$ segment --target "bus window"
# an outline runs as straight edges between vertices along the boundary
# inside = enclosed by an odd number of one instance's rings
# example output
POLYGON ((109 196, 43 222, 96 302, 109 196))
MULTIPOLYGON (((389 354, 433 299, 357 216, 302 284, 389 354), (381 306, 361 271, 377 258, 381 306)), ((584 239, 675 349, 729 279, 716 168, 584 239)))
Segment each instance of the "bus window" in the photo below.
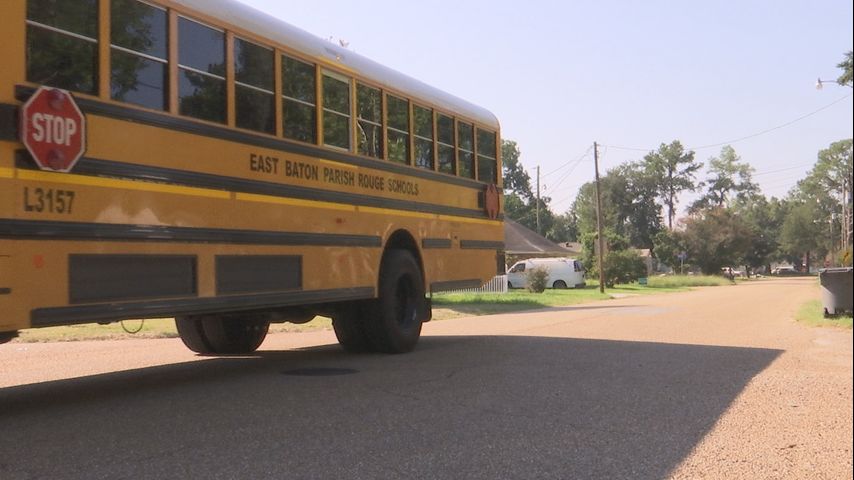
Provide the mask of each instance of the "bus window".
POLYGON ((459 176, 469 178, 475 178, 474 166, 473 139, 474 134, 472 125, 466 123, 460 122, 458 128, 459 142, 458 146, 459 162, 459 176))
POLYGON ((478 180, 487 183, 497 183, 497 164, 496 141, 496 134, 492 132, 477 129, 477 160, 478 180))
POLYGON ((433 114, 432 110, 415 105, 413 111, 414 129, 415 165, 421 168, 432 170, 434 165, 433 154, 433 114))
POLYGON ((323 139, 324 145, 350 150, 350 81, 345 77, 328 72, 324 72, 322 85, 323 91, 323 139))
POLYGON ((357 84, 357 93, 358 131, 358 153, 362 155, 378 158, 383 158, 382 127, 382 115, 381 94, 380 90, 363 85, 357 84))
POLYGON ((283 55, 282 59, 283 111, 284 137, 310 143, 316 143, 316 87, 315 66, 283 55))
POLYGON ((388 126, 387 130, 388 142, 388 150, 389 160, 405 164, 409 164, 410 153, 409 140, 409 104, 408 100, 398 98, 387 94, 388 126))
POLYGON ((272 49, 255 44, 235 37, 234 46, 236 127, 273 134, 275 130, 274 62, 274 54, 272 49))
POLYGON ((165 10, 134 0, 111 0, 111 98, 153 109, 164 110, 168 109, 168 64, 167 60, 168 44, 168 18, 165 10))
POLYGON ((437 115, 437 133, 438 155, 438 168, 440 172, 451 174, 456 174, 455 155, 454 147, 455 143, 454 126, 454 119, 448 116, 440 114, 437 115))
POLYGON ((225 49, 225 36, 223 32, 201 24, 183 17, 179 17, 178 33, 179 59, 179 84, 178 88, 179 102, 179 114, 220 123, 226 123, 225 49))
POLYGON ((94 95, 98 92, 98 0, 27 0, 27 81, 94 95))

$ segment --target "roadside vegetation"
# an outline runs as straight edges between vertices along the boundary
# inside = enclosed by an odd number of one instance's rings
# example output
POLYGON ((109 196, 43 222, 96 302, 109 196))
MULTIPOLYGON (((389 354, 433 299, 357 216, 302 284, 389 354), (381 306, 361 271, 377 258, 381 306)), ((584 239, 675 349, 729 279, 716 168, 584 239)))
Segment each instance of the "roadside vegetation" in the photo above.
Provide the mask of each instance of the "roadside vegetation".
POLYGON ((810 326, 823 327, 838 327, 848 329, 852 329, 852 323, 854 323, 854 318, 850 315, 842 315, 834 317, 824 317, 823 312, 823 306, 821 300, 812 300, 802 305, 795 316, 796 320, 810 326))

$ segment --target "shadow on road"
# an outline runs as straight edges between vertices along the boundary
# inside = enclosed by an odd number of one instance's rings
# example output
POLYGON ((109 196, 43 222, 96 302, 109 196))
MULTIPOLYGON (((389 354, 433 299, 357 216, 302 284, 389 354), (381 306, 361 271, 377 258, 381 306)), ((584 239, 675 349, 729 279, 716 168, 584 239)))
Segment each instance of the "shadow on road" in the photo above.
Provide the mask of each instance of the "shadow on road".
POLYGON ((750 381, 781 354, 778 350, 533 337, 425 337, 415 353, 400 356, 346 355, 335 346, 261 353, 251 357, 222 358, 40 384, 0 389, 0 478, 99 478, 221 478, 663 478, 687 456, 750 381))

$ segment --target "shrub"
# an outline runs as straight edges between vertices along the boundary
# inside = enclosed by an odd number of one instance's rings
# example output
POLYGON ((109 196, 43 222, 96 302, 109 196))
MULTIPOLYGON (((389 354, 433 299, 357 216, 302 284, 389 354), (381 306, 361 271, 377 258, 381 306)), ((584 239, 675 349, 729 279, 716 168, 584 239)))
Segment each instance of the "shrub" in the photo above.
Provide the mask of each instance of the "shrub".
POLYGON ((540 266, 530 269, 526 273, 527 287, 530 292, 535 293, 543 293, 546 288, 549 275, 549 271, 547 267, 543 266, 540 266))
MULTIPOLYGON (((644 263, 637 251, 629 249, 624 250, 615 250, 608 252, 605 258, 605 283, 608 288, 612 287, 616 284, 626 284, 634 282, 641 277, 646 276, 647 271, 644 263)), ((594 275, 598 275, 597 271, 594 275)))

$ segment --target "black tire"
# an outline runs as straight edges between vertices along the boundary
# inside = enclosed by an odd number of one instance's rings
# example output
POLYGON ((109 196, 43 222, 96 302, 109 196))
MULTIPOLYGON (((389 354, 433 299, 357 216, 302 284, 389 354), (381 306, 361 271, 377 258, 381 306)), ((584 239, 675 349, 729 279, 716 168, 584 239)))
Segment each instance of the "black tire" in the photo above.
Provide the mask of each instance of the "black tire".
POLYGON ((339 310, 332 318, 332 323, 334 331, 339 343, 346 352, 353 353, 362 353, 371 352, 375 350, 365 330, 364 322, 365 310, 365 306, 360 303, 355 303, 339 310))
POLYGON ((366 314, 363 318, 365 331, 373 348, 377 351, 385 353, 404 353, 413 350, 420 337, 422 320, 419 316, 419 308, 425 300, 424 284, 420 268, 414 257, 406 250, 390 250, 384 257, 381 268, 379 283, 379 298, 369 303, 366 309, 366 314))
POLYGON ((187 348, 197 353, 204 354, 211 354, 213 351, 206 338, 203 332, 201 318, 198 316, 184 316, 175 318, 176 328, 181 339, 187 348))
POLYGON ((556 289, 565 289, 567 288, 567 284, 563 281, 562 280, 558 280, 553 283, 553 288, 556 289))
POLYGON ((246 354, 254 352, 261 344, 267 335, 269 327, 269 322, 261 318, 255 317, 246 318, 237 316, 215 315, 176 317, 176 326, 183 342, 191 350, 201 354, 246 354))

